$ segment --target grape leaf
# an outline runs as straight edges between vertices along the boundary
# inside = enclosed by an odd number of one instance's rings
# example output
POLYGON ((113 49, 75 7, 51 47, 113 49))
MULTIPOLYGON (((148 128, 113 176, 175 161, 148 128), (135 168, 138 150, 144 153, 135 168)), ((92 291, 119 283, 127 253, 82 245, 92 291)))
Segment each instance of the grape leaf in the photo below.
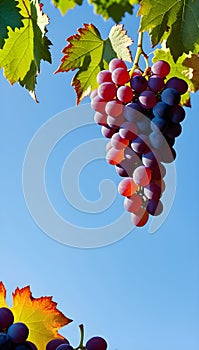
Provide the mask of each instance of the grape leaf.
POLYGON ((190 92, 195 92, 196 90, 193 85, 190 79, 187 75, 186 69, 184 65, 183 65, 185 60, 188 56, 184 53, 180 58, 179 57, 176 63, 174 61, 170 51, 167 47, 166 49, 166 44, 164 41, 161 49, 156 49, 154 52, 154 56, 152 60, 154 62, 158 61, 159 60, 163 60, 167 61, 170 65, 171 69, 169 74, 166 79, 168 79, 175 76, 176 77, 183 79, 186 81, 189 87, 188 92, 187 92, 181 96, 181 104, 188 107, 191 107, 190 102, 190 92))
POLYGON ((122 24, 120 25, 116 25, 112 27, 109 34, 109 38, 111 42, 113 49, 117 54, 117 57, 122 58, 122 59, 127 61, 132 62, 132 56, 130 50, 129 51, 129 46, 133 44, 133 42, 131 38, 127 36, 127 32, 128 31, 124 30, 124 25, 122 24))
POLYGON ((190 54, 183 62, 183 65, 188 68, 184 73, 187 78, 189 78, 192 84, 191 87, 193 92, 195 92, 199 90, 199 56, 194 54, 190 54))
POLYGON ((111 18, 117 23, 121 21, 125 14, 126 13, 132 14, 133 12, 133 6, 134 4, 138 4, 140 2, 137 0, 122 0, 124 1, 118 0, 112 0, 108 1, 104 0, 90 0, 89 2, 94 5, 95 12, 98 14, 102 15, 106 20, 110 18, 111 18))
POLYGON ((199 1, 193 0, 175 0, 177 1, 169 0, 142 0, 138 14, 142 16, 140 30, 145 31, 149 30, 151 35, 152 45, 155 46, 164 39, 167 39, 167 47, 169 47, 175 62, 184 53, 188 53, 191 51, 196 54, 199 49, 199 1))
POLYGON ((22 21, 22 17, 19 12, 19 8, 17 6, 17 1, 13 0, 1 0, 0 3, 0 48, 2 48, 5 42, 5 40, 8 36, 8 26, 12 28, 14 30, 15 28, 19 28, 23 25, 21 19, 22 21))
POLYGON ((64 72, 71 70, 79 69, 72 81, 72 85, 75 88, 77 96, 77 104, 93 90, 97 88, 98 86, 96 79, 98 72, 108 68, 108 64, 112 58, 117 57, 117 53, 122 59, 131 60, 131 55, 128 47, 133 41, 128 37, 123 29, 123 26, 119 26, 116 32, 118 35, 112 36, 105 40, 102 39, 98 30, 93 24, 84 24, 83 28, 78 29, 78 33, 66 39, 69 43, 63 50, 64 56, 61 61, 60 65, 55 73, 64 72), (121 36, 124 41, 122 44, 118 45, 118 37, 121 33, 121 36))
MULTIPOLYGON (((21 289, 17 288, 13 294, 13 305, 11 309, 14 315, 15 322, 24 322, 28 326, 29 330, 29 335, 28 340, 34 342, 38 349, 42 350, 46 350, 46 344, 52 339, 56 337, 63 338, 58 332, 59 328, 63 327, 72 321, 61 313, 57 308, 57 304, 52 300, 52 297, 45 297, 35 298, 33 297, 29 286, 28 286, 21 289)), ((0 282, 0 307, 8 307, 5 300, 6 296, 6 291, 4 286, 2 282, 0 282)))
POLYGON ((49 21, 47 15, 43 14, 42 9, 39 3, 39 0, 19 0, 18 5, 22 19, 23 27, 13 29, 8 26, 8 36, 2 49, 0 49, 0 68, 4 68, 4 74, 11 84, 18 82, 27 88, 35 99, 36 100, 35 90, 36 78, 40 71, 40 63, 42 59, 51 63, 51 57, 49 49, 50 42, 46 36, 46 26, 49 21))
POLYGON ((75 8, 76 5, 82 5, 83 1, 84 0, 52 0, 52 2, 55 6, 56 7, 59 9, 63 16, 64 15, 65 15, 68 10, 75 8))

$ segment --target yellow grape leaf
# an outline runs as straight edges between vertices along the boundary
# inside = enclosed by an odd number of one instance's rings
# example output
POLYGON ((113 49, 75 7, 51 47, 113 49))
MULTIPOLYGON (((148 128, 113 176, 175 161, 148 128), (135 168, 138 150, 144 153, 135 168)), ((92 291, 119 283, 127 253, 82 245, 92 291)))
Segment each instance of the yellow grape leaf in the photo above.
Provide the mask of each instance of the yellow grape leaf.
MULTIPOLYGON (((57 303, 52 300, 52 297, 47 297, 33 298, 29 285, 21 289, 17 288, 13 294, 13 305, 10 309, 12 310, 14 317, 14 322, 22 322, 26 324, 29 329, 29 335, 28 340, 32 342, 36 345, 39 350, 45 350, 48 342, 54 338, 63 338, 58 332, 59 329, 64 326, 71 322, 72 320, 68 318, 57 309, 57 303)), ((6 296, 6 291, 4 286, 2 282, 0 282, 0 307, 8 307, 5 300, 6 296)))

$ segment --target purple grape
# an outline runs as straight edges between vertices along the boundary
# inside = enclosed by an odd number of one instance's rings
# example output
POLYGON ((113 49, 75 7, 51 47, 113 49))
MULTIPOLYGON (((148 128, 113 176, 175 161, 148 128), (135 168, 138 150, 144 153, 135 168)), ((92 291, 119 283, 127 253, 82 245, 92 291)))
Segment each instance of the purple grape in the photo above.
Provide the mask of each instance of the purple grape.
POLYGON ((164 138, 162 134, 161 133, 157 131, 153 131, 149 136, 150 141, 152 146, 157 149, 160 149, 164 142, 164 138))
POLYGON ((148 81, 148 86, 152 91, 156 93, 161 91, 164 87, 165 86, 164 79, 164 78, 157 75, 154 75, 150 77, 148 81))
POLYGON ((11 310, 5 307, 1 307, 3 308, 0 308, 0 330, 7 329, 12 323, 13 325, 14 319, 14 318, 13 314, 11 310))
POLYGON ((157 128, 162 132, 164 132, 166 129, 168 124, 166 120, 162 118, 158 117, 156 117, 152 119, 151 124, 151 128, 154 132, 155 130, 156 132, 157 128))
POLYGON ((178 123, 179 124, 175 123, 169 123, 167 128, 166 129, 164 133, 167 137, 174 138, 178 137, 181 134, 182 130, 182 126, 178 123))
POLYGON ((23 343, 24 344, 19 344, 14 347, 15 350, 30 350, 31 349, 27 344, 23 343))
POLYGON ((156 166, 157 168, 158 159, 156 157, 155 153, 151 151, 142 155, 142 162, 145 167, 148 167, 153 170, 156 166))
POLYGON ((147 198, 151 200, 151 199, 154 200, 159 200, 159 199, 161 196, 161 190, 160 186, 159 186, 156 184, 152 182, 150 183, 146 186, 144 188, 144 194, 147 198))
POLYGON ((167 120, 168 118, 170 107, 167 103, 163 102, 158 102, 153 108, 153 112, 154 116, 159 118, 163 118, 167 120))
POLYGON ((8 334, 4 333, 1 332, 0 335, 0 349, 7 350, 7 349, 11 349, 11 340, 8 334))
POLYGON ((15 323, 14 323, 8 328, 7 333, 10 337, 12 342, 16 344, 25 342, 28 337, 29 331, 28 327, 23 323, 21 322, 17 322, 15 323))
POLYGON ((102 84, 104 82, 112 82, 111 73, 109 70, 103 70, 99 72, 97 76, 97 80, 98 84, 102 84))
POLYGON ((154 168, 152 170, 152 177, 151 181, 156 180, 161 180, 166 174, 166 169, 162 163, 158 162, 154 168))
POLYGON ((169 79, 166 84, 166 88, 172 88, 176 89, 179 93, 181 95, 185 93, 188 89, 188 84, 182 79, 175 77, 173 77, 169 79))
POLYGON ((27 345, 29 350, 38 350, 36 346, 36 345, 29 341, 25 341, 27 342, 23 343, 27 345))
POLYGON ((170 147, 173 147, 175 143, 175 138, 172 138, 165 136, 165 138, 167 142, 170 147))
POLYGON ((54 339, 48 342, 47 347, 46 345, 46 350, 56 350, 58 346, 62 344, 66 344, 69 345, 69 343, 67 339, 63 339, 58 338, 54 339))
POLYGON ((183 121, 185 117, 185 111, 183 107, 179 105, 174 105, 176 106, 172 106, 169 112, 169 118, 171 122, 175 123, 179 123, 183 121))
POLYGON ((152 65, 151 69, 152 73, 157 75, 161 77, 165 77, 169 74, 170 70, 170 66, 169 63, 163 60, 160 60, 156 62, 152 65))
POLYGON ((140 93, 146 89, 148 84, 147 80, 142 76, 137 76, 139 75, 132 77, 130 81, 130 84, 132 88, 133 89, 137 92, 140 93))
POLYGON ((171 106, 178 105, 180 101, 180 95, 179 93, 176 89, 172 88, 167 88, 164 90, 163 91, 161 95, 162 101, 166 103, 171 106))
POLYGON ((149 211, 147 212, 153 216, 157 216, 161 214, 163 210, 163 205, 161 201, 159 200, 149 200, 147 206, 146 210, 149 211))
POLYGON ((141 118, 143 115, 143 110, 141 106, 137 103, 131 102, 133 103, 129 103, 126 105, 124 107, 123 113, 126 120, 130 122, 136 122, 141 119, 141 118))
POLYGON ((150 109, 154 107, 156 105, 157 101, 156 96, 154 92, 149 90, 146 90, 142 92, 141 93, 138 98, 138 101, 141 106, 146 109, 150 109))
POLYGON ((107 343, 103 338, 99 337, 95 337, 91 338, 91 339, 87 341, 86 346, 86 350, 106 350, 107 348, 107 343))
POLYGON ((150 149, 148 149, 149 140, 147 136, 143 134, 140 134, 139 136, 134 139, 131 143, 131 147, 136 153, 140 153, 141 154, 146 152, 150 149))

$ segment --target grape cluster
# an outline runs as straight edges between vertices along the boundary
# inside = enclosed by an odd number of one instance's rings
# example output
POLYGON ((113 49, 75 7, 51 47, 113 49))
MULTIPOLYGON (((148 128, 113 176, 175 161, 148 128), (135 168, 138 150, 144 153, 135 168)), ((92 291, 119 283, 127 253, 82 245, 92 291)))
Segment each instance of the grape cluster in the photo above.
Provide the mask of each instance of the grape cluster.
POLYGON ((164 177, 167 172, 163 163, 169 163, 175 160, 176 154, 174 148, 175 138, 181 134, 182 130, 181 122, 185 119, 185 112, 183 108, 180 104, 181 96, 187 91, 188 87, 187 83, 182 79, 175 77, 166 80, 167 75, 170 73, 170 65, 165 61, 161 60, 153 64, 151 68, 147 70, 147 74, 144 75, 139 69, 135 69, 131 76, 124 61, 116 58, 110 61, 109 66, 109 70, 103 70, 98 73, 97 78, 99 88, 91 93, 91 107, 95 110, 94 121, 101 126, 102 135, 110 140, 106 148, 106 159, 109 164, 114 165, 119 176, 124 177, 118 187, 118 192, 125 197, 124 202, 124 206, 127 211, 131 213, 131 219, 133 224, 137 226, 144 226, 149 219, 149 215, 156 216, 161 214, 163 210, 163 205, 161 201, 161 196, 165 189, 164 177))
MULTIPOLYGON (((37 350, 36 345, 31 342, 26 339, 28 339, 29 331, 28 327, 22 322, 14 322, 14 316, 12 312, 9 308, 3 307, 0 310, 0 350, 37 350)), ((102 338, 96 336, 87 341, 86 346, 81 345, 75 350, 107 350, 107 345, 106 341, 102 338)), ((69 341, 65 338, 63 339, 57 338, 50 340, 46 346, 46 350, 74 350, 74 348, 70 345, 69 341)))
POLYGON ((3 308, 0 308, 0 349, 3 350, 37 350, 37 348, 32 342, 28 341, 27 340, 29 332, 29 330, 27 326, 23 323, 19 322, 14 323, 14 318, 13 314, 11 310, 5 307, 1 307, 3 308))

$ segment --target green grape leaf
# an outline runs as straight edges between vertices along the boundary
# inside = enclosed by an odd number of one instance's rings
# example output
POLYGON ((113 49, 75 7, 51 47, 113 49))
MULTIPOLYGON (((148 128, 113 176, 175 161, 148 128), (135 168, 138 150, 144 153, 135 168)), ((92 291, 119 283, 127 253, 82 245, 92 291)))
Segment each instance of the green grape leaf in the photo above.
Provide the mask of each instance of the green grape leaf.
POLYGON ((89 0, 90 3, 94 5, 95 12, 98 14, 102 15, 104 19, 108 19, 111 18, 117 23, 121 21, 125 14, 126 13, 132 14, 133 12, 133 6, 134 4, 138 4, 140 2, 137 0, 122 0, 124 1, 118 0, 109 0, 111 1, 103 0, 89 0))
POLYGON ((47 16, 42 11, 42 7, 38 0, 18 0, 18 6, 20 11, 20 15, 23 17, 22 22, 23 26, 14 30, 10 27, 8 27, 8 36, 2 49, 0 49, 0 68, 4 68, 4 74, 11 84, 18 82, 29 90, 32 97, 37 101, 35 93, 36 78, 40 71, 40 66, 41 60, 47 61, 51 64, 51 57, 49 49, 50 42, 46 36, 46 26, 49 21, 47 16))
POLYGON ((126 61, 131 62, 132 62, 132 57, 131 53, 129 49, 129 46, 133 44, 133 40, 129 37, 127 36, 127 32, 128 31, 124 30, 124 25, 122 24, 118 25, 116 25, 112 27, 109 34, 109 38, 111 42, 113 49, 117 54, 118 57, 126 61))
POLYGON ((8 26, 12 28, 14 30, 15 28, 19 28, 23 26, 22 19, 22 17, 19 12, 19 8, 17 6, 17 1, 13 0, 0 0, 0 48, 4 48, 3 47, 5 40, 8 36, 8 26))
POLYGON ((118 57, 131 62, 131 54, 128 46, 132 44, 132 40, 126 35, 126 31, 123 29, 123 25, 116 25, 111 29, 109 37, 105 40, 102 39, 98 30, 93 24, 84 24, 83 28, 78 29, 78 33, 66 39, 69 43, 62 51, 64 55, 60 65, 55 73, 78 69, 78 71, 72 81, 72 85, 75 89, 77 96, 77 104, 92 91, 98 87, 98 84, 96 80, 97 74, 104 69, 108 69, 108 65, 112 58, 118 57))
POLYGON ((190 100, 190 92, 197 92, 195 91, 199 89, 193 84, 191 77, 188 74, 187 70, 184 64, 185 63, 186 63, 187 56, 185 53, 179 58, 178 59, 176 63, 174 61, 170 51, 167 47, 166 49, 166 44, 164 41, 161 49, 156 49, 154 52, 154 56, 152 60, 154 62, 158 61, 159 60, 163 60, 167 61, 170 65, 171 69, 169 74, 166 79, 168 79, 175 76, 176 77, 183 79, 187 82, 189 88, 187 92, 181 96, 181 104, 188 107, 191 107, 190 100))
POLYGON ((64 15, 71 9, 75 8, 76 5, 82 5, 83 1, 84 0, 52 0, 52 2, 55 6, 56 7, 60 10, 61 14, 64 15))
POLYGON ((140 30, 145 31, 149 30, 150 32, 152 44, 154 46, 166 39, 167 41, 167 46, 170 50, 175 62, 184 53, 188 53, 190 52, 197 53, 199 49, 199 1, 195 0, 166 0, 142 0, 138 14, 142 16, 140 30))
POLYGON ((183 65, 187 68, 185 71, 185 75, 191 82, 192 83, 191 88, 192 89, 191 91, 195 92, 199 90, 199 56, 194 54, 191 54, 183 61, 183 65))

